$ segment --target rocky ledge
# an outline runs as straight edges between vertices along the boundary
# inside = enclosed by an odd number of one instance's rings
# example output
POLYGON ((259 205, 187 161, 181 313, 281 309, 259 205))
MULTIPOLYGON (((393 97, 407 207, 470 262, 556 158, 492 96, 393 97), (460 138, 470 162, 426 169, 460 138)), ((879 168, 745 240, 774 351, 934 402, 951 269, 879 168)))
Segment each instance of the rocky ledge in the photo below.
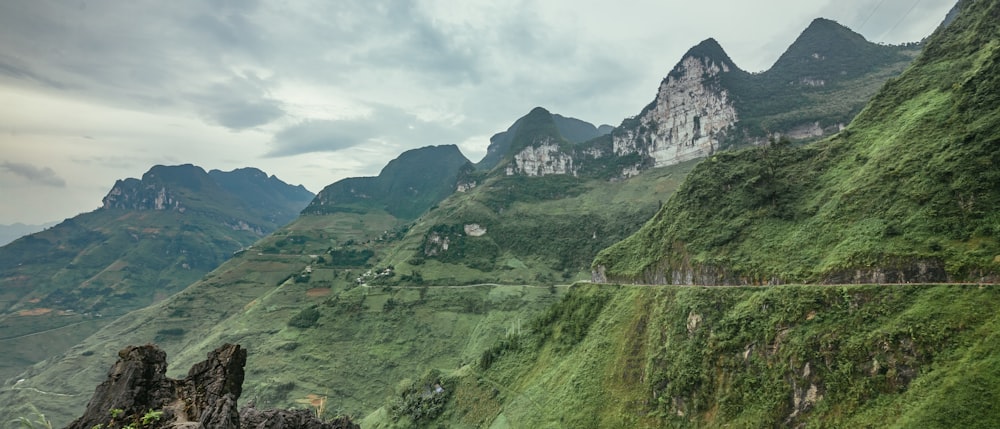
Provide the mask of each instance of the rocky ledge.
POLYGON ((150 429, 236 429, 240 428, 267 429, 353 429, 360 427, 346 418, 323 422, 305 410, 258 410, 251 405, 238 411, 237 402, 241 394, 247 353, 240 345, 227 344, 209 353, 205 361, 195 364, 184 379, 178 380, 166 377, 166 353, 154 344, 148 344, 141 346, 129 346, 119 352, 119 358, 109 371, 107 379, 98 386, 83 415, 69 425, 66 429, 91 429, 97 427, 104 429, 139 428, 150 429))

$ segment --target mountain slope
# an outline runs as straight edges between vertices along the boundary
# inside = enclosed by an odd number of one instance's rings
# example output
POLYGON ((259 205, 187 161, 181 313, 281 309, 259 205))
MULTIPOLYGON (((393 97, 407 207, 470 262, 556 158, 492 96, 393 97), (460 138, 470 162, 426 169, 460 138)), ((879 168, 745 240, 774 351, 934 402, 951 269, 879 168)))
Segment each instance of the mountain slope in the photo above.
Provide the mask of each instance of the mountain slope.
POLYGON ((823 142, 798 149, 781 144, 713 157, 698 166, 675 197, 639 233, 601 253, 594 264, 597 280, 669 283, 738 283, 816 281, 841 282, 892 282, 996 279, 1000 269, 997 213, 1000 209, 1000 172, 993 167, 1000 161, 1000 95, 1000 52, 997 48, 1000 30, 994 19, 1000 7, 991 2, 965 2, 965 12, 948 27, 935 33, 914 65, 898 78, 889 82, 846 130, 823 142))
MULTIPOLYGON (((539 108, 526 116, 527 126, 510 131, 508 147, 491 170, 474 170, 460 165, 429 185, 419 169, 430 170, 429 163, 404 163, 382 170, 386 177, 350 179, 329 186, 300 218, 238 255, 180 293, 117 320, 66 353, 30 368, 21 384, 11 380, 0 393, 2 412, 14 418, 32 402, 51 414, 68 417, 83 406, 77 399, 99 382, 110 353, 125 344, 157 341, 184 367, 224 341, 252 343, 263 357, 248 381, 258 399, 282 403, 326 397, 330 404, 344 404, 344 411, 365 412, 375 408, 402 376, 412 380, 398 384, 402 392, 421 388, 413 378, 433 366, 445 370, 477 359, 495 338, 521 332, 521 326, 562 290, 559 284, 589 277, 590 262, 598 251, 637 230, 675 190, 696 161, 658 167, 649 143, 664 136, 636 121, 626 121, 644 146, 619 145, 621 134, 600 136, 576 143, 560 125, 559 117, 539 108), (454 194, 432 204, 424 185, 454 194)), ((684 125, 703 132, 711 123, 700 118, 684 125)), ((656 101, 681 100, 672 86, 656 101)), ((692 66, 680 78, 703 79, 692 66)), ((719 89, 701 84, 708 92, 719 89)), ((722 50, 707 53, 711 59, 722 50)))
POLYGON ((765 288, 722 288, 577 285, 540 317, 525 323, 523 332, 500 337, 478 360, 435 378, 449 394, 415 401, 402 389, 361 422, 364 428, 475 427, 592 428, 860 427, 989 428, 1000 424, 994 404, 1000 396, 1000 315, 979 309, 1000 306, 1000 288, 993 286, 805 286, 777 286, 765 288))
MULTIPOLYGON (((239 195, 228 191, 201 168, 190 165, 153 167, 140 179, 118 180, 107 195, 102 208, 76 216, 44 231, 24 237, 0 248, 0 322, 3 348, 12 351, 0 357, 0 378, 11 377, 28 365, 79 341, 117 316, 169 296, 202 276, 241 249, 288 220, 307 203, 311 195, 300 187, 292 187, 273 177, 271 198, 257 199, 254 192, 239 195)), ((228 181, 231 186, 255 187, 255 181, 219 172, 215 176, 228 181)))
POLYGON ((657 96, 639 115, 625 120, 612 134, 613 155, 637 154, 645 160, 641 165, 661 166, 707 156, 725 148, 763 143, 771 135, 787 135, 795 139, 808 139, 835 132, 859 111, 885 80, 899 73, 911 60, 917 48, 906 46, 897 47, 877 45, 833 21, 818 18, 806 29, 769 70, 759 74, 750 74, 740 69, 714 39, 708 39, 689 50, 661 84, 657 96))
POLYGON ((16 223, 9 225, 0 225, 0 246, 5 245, 23 236, 44 230, 44 229, 55 225, 57 223, 53 222, 52 223, 29 225, 21 223, 16 223))
POLYGON ((414 219, 455 191, 459 174, 464 169, 471 169, 471 163, 461 153, 455 145, 427 146, 407 151, 388 163, 376 177, 364 177, 343 179, 324 188, 303 212, 307 214, 350 212, 361 213, 372 210, 383 210, 401 219, 414 219))
MULTIPOLYGON (((313 398, 328 397, 328 414, 365 414, 392 392, 395 383, 432 365, 448 368, 473 359, 498 335, 536 314, 559 297, 559 289, 543 287, 484 285, 470 288, 439 283, 426 287, 393 287, 383 275, 387 268, 349 257, 369 251, 379 256, 397 242, 403 223, 387 213, 337 213, 304 216, 256 243, 253 250, 240 253, 182 291, 148 307, 124 315, 64 353, 34 366, 21 375, 24 381, 9 380, 0 391, 0 418, 7 420, 28 414, 31 404, 40 408, 55 422, 67 422, 82 410, 86 398, 102 378, 115 351, 127 345, 155 342, 167 352, 174 368, 183 368, 204 358, 205 353, 226 342, 244 344, 250 354, 243 396, 261 405, 302 406, 313 398)), ((400 275, 419 280, 419 272, 395 270, 400 275)))
MULTIPOLYGON (((396 267, 398 272, 420 271, 425 282, 522 284, 526 282, 552 283, 585 278, 589 263, 599 250, 627 236, 654 213, 660 200, 666 199, 691 167, 686 164, 648 171, 646 175, 626 181, 610 181, 570 173, 578 167, 569 153, 575 145, 561 135, 554 115, 542 108, 536 108, 518 121, 519 126, 510 139, 508 150, 492 170, 469 172, 460 179, 460 191, 446 199, 412 225, 398 245, 388 252, 381 264, 396 267)), ((393 280, 407 284, 401 276, 393 280)))
MULTIPOLYGON (((567 117, 557 114, 553 114, 552 119, 556 128, 561 136, 571 143, 581 143, 610 133, 613 128, 607 125, 603 125, 599 128, 587 122, 574 118, 567 117)), ((477 169, 484 170, 492 170, 509 151, 513 139, 528 115, 514 122, 506 131, 498 133, 491 137, 487 152, 483 159, 476 164, 477 169)))

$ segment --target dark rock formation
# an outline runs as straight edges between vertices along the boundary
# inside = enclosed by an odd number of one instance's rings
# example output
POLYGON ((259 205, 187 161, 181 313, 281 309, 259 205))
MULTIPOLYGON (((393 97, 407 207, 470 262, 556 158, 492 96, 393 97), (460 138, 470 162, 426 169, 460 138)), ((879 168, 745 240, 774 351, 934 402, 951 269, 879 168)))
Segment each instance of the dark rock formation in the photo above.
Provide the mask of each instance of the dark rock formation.
POLYGON ((110 369, 106 380, 97 387, 83 416, 72 422, 66 429, 118 429, 126 427, 141 427, 145 429, 172 428, 237 429, 241 428, 241 419, 246 419, 245 427, 259 429, 352 429, 360 427, 345 418, 325 423, 305 411, 273 410, 259 411, 250 406, 238 412, 237 401, 241 395, 247 352, 238 345, 226 344, 210 353, 205 361, 195 364, 183 380, 166 378, 166 354, 154 344, 142 346, 129 346, 119 352, 119 359, 110 369))

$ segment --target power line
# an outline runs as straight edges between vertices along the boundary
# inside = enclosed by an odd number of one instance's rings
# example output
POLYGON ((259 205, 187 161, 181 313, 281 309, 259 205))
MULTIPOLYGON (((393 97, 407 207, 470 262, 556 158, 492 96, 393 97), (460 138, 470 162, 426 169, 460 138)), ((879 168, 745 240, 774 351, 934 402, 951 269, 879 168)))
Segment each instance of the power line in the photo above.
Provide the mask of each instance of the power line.
POLYGON ((884 2, 886 0, 880 0, 858 28, 859 33, 863 30, 865 26, 884 2))
POLYGON ((915 8, 919 4, 921 0, 916 0, 911 6, 908 10, 897 22, 893 27, 882 35, 879 39, 884 39, 888 35, 894 31, 906 18, 915 8))

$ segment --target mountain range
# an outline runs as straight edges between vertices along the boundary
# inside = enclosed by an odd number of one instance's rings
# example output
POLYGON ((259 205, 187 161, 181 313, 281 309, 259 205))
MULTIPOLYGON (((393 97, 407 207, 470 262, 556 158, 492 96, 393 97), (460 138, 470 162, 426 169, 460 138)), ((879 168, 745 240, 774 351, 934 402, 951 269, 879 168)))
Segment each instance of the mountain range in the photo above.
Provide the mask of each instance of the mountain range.
POLYGON ((28 365, 75 344, 122 314, 166 298, 203 276, 238 251, 296 217, 299 211, 313 198, 313 194, 300 186, 291 186, 254 168, 208 172, 194 165, 154 166, 140 178, 118 180, 104 198, 101 208, 66 220, 41 232, 26 236, 0 248, 0 315, 5 353, 0 360, 0 377, 13 377, 28 365))
MULTIPOLYGON (((24 415, 35 405, 57 421, 70 421, 119 348, 155 340, 170 356, 175 367, 188 367, 225 342, 246 344, 250 356, 243 395, 264 406, 311 406, 317 414, 365 416, 362 427, 574 427, 869 426, 895 422, 902 426, 996 426, 991 403, 1000 396, 995 314, 975 310, 997 306, 995 286, 847 285, 857 283, 995 281, 998 270, 994 212, 998 207, 995 142, 999 136, 996 2, 964 1, 954 20, 922 45, 878 46, 830 20, 815 20, 770 70, 755 75, 741 71, 711 38, 691 49, 663 81, 652 104, 611 130, 537 108, 491 139, 486 158, 473 165, 454 146, 430 146, 403 153, 376 177, 346 179, 324 188, 299 216, 175 294, 119 318, 67 350, 33 366, 0 389, 3 418, 24 415), (621 286, 628 283, 768 284, 829 281, 840 285, 732 288, 621 286), (590 279, 620 284, 567 284, 590 279)), ((196 213, 187 193, 122 183, 110 205, 124 204, 137 212, 196 213)))

